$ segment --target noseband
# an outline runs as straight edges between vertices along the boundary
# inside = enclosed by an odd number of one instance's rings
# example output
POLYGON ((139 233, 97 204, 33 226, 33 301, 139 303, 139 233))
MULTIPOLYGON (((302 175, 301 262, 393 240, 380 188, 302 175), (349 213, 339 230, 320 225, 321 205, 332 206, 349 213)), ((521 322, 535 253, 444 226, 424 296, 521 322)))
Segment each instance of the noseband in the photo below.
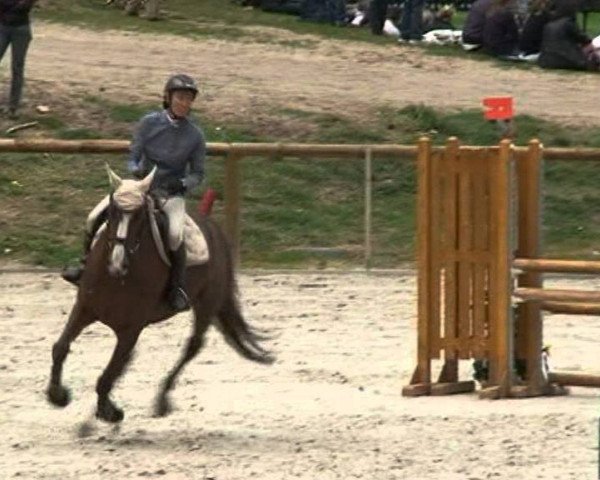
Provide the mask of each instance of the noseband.
POLYGON ((113 195, 112 203, 113 202, 112 208, 115 208, 120 214, 120 218, 114 234, 109 240, 107 245, 109 252, 108 261, 109 263, 108 268, 112 275, 122 276, 126 275, 129 262, 129 257, 135 254, 139 248, 140 242, 139 238, 129 242, 130 244, 129 248, 127 242, 130 232, 130 224, 132 219, 135 214, 144 214, 143 210, 139 211, 145 202, 145 196, 136 192, 125 192, 125 194, 118 191, 113 195))

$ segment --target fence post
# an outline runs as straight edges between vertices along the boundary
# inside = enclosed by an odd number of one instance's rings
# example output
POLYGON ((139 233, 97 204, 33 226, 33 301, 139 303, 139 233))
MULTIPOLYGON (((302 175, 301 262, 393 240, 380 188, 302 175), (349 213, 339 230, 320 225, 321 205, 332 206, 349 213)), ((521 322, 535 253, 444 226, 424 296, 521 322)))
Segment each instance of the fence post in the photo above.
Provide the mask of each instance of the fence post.
POLYGON ((372 244, 371 220, 372 214, 372 151, 370 147, 367 147, 365 151, 365 211, 364 215, 365 241, 365 266, 366 270, 369 270, 371 266, 372 244))
POLYGON ((406 396, 430 395, 431 389, 431 313, 432 307, 437 299, 430 298, 432 280, 431 263, 431 217, 432 213, 431 200, 432 195, 431 162, 431 143, 427 137, 421 137, 418 142, 417 153, 418 190, 417 195, 417 270, 418 274, 417 283, 418 292, 417 343, 417 364, 409 385, 403 388, 402 394, 406 396))
MULTIPOLYGON (((540 254, 541 222, 541 166, 542 146, 538 140, 532 140, 526 153, 518 158, 517 165, 518 191, 518 247, 516 253, 517 258, 538 258, 540 254)), ((545 383, 541 366, 541 356, 543 344, 543 322, 541 310, 541 305, 539 301, 528 301, 519 303, 517 310, 517 357, 526 360, 526 372, 529 394, 541 394, 545 383)), ((518 288, 543 288, 543 277, 541 272, 528 271, 518 276, 518 288)))
POLYGON ((500 398, 509 396, 513 382, 513 337, 514 331, 512 321, 511 291, 512 237, 511 231, 512 221, 512 161, 511 142, 504 139, 500 144, 498 156, 492 164, 492 190, 490 194, 490 208, 494 219, 490 226, 490 245, 494 260, 492 268, 490 295, 490 313, 491 317, 490 334, 492 345, 490 368, 490 379, 492 384, 499 386, 497 391, 500 398))
POLYGON ((231 245, 233 257, 235 265, 239 265, 240 261, 240 215, 241 203, 240 180, 240 161, 243 156, 238 150, 232 147, 225 160, 225 177, 224 181, 225 203, 225 229, 231 245))

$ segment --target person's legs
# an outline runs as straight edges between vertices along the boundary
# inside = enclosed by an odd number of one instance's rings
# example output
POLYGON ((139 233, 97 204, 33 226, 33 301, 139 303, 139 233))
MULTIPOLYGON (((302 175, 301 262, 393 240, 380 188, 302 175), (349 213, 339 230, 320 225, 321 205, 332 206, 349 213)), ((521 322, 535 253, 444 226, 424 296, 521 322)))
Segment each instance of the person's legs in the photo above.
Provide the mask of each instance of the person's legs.
POLYGON ((410 24, 408 34, 410 40, 422 40, 422 18, 423 14, 424 0, 409 0, 411 4, 410 20, 410 24))
POLYGON ((171 274, 168 297, 172 307, 178 311, 189 309, 189 300, 185 288, 186 251, 183 241, 183 230, 185 218, 185 201, 183 197, 176 196, 168 198, 163 206, 163 210, 167 216, 168 220, 168 231, 169 251, 171 263, 171 274))
POLYGON ((14 27, 12 39, 12 76, 9 103, 9 110, 14 115, 20 104, 24 82, 24 75, 25 61, 29 45, 32 38, 30 24, 14 27))
POLYGON ((368 14, 369 22, 372 33, 376 35, 381 35, 383 32, 383 28, 385 21, 387 10, 387 0, 372 0, 369 5, 368 14))
POLYGON ((418 41, 422 40, 422 20, 424 4, 424 0, 406 0, 404 4, 400 27, 401 35, 401 40, 406 41, 418 41))
POLYGON ((403 9, 402 14, 400 25, 400 35, 401 39, 405 40, 409 40, 410 36, 411 24, 413 8, 413 0, 406 0, 403 5, 403 9))
POLYGON ((0 25, 0 62, 1 62, 11 41, 11 28, 6 26, 0 25))
POLYGON ((10 43, 11 39, 11 28, 6 26, 0 25, 0 61, 1 61, 10 43))

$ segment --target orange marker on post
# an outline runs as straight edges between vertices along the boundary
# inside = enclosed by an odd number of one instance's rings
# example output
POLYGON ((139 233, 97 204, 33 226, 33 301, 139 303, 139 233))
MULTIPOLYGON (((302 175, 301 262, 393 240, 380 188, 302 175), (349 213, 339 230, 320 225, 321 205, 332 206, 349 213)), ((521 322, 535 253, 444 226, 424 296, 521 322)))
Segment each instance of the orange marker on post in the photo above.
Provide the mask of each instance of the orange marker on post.
POLYGON ((515 134, 514 127, 512 121, 514 115, 513 104, 513 98, 509 96, 503 96, 499 97, 485 97, 483 100, 483 104, 485 108, 484 113, 484 119, 491 121, 496 121, 501 130, 501 134, 502 138, 514 138, 515 134))

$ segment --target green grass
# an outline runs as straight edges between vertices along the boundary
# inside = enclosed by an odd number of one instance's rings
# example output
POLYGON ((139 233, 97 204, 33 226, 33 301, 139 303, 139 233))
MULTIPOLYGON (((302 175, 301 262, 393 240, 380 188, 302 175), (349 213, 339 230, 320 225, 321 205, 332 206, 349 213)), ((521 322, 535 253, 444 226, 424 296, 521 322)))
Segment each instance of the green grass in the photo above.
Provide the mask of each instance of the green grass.
MULTIPOLYGON (((243 163, 242 257, 244 266, 286 267, 358 266, 363 264, 364 161, 360 159, 246 158, 243 163)), ((78 258, 84 220, 88 212, 109 190, 103 162, 108 162, 120 175, 126 175, 124 156, 102 155, 4 154, 0 156, 0 254, 3 258, 57 267, 78 258)), ((423 134, 429 134, 436 144, 443 144, 448 136, 457 135, 463 144, 486 145, 497 143, 498 133, 495 125, 482 120, 480 111, 440 111, 421 105, 411 105, 402 109, 381 109, 374 113, 378 120, 367 128, 333 116, 293 110, 278 113, 286 118, 299 119, 319 128, 308 129, 298 140, 312 142, 352 143, 363 141, 411 144, 423 134)), ((546 165, 544 228, 547 252, 552 255, 593 257, 600 237, 600 168, 593 162, 553 162, 546 165)), ((414 250, 416 178, 413 162, 376 157, 373 167, 373 266, 391 268, 413 259, 414 250)), ((515 120, 519 131, 518 143, 522 144, 534 137, 542 138, 546 146, 600 146, 600 128, 576 130, 529 116, 517 116, 515 120)), ((217 123, 206 122, 204 126, 212 141, 281 141, 263 133, 253 125, 228 125, 225 129, 217 123)), ((121 105, 105 102, 106 111, 131 129, 134 121, 149 107, 142 105, 121 105)), ((223 160, 209 157, 207 165, 207 185, 223 193, 223 160)), ((63 120, 47 121, 50 136, 66 136, 63 120)), ((218 202, 213 215, 223 221, 223 202, 218 202)), ((197 196, 189 200, 189 208, 196 208, 197 196)))

